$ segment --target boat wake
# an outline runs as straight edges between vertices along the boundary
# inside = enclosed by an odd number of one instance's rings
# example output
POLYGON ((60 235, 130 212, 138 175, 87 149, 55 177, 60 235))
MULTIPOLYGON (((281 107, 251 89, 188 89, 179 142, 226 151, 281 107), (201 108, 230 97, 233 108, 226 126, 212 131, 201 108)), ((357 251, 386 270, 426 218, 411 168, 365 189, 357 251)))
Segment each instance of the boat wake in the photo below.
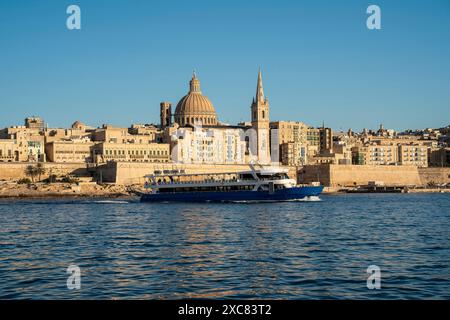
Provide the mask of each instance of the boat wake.
POLYGON ((300 202, 319 202, 323 200, 318 196, 310 196, 300 199, 293 200, 289 200, 287 201, 300 202))
POLYGON ((104 204, 126 204, 130 203, 129 201, 121 200, 100 200, 96 201, 93 201, 93 203, 104 204))
POLYGON ((289 202, 319 202, 323 200, 318 196, 310 196, 300 199, 280 200, 251 200, 225 201, 221 201, 225 203, 227 203, 225 202, 232 203, 248 204, 255 203, 270 203, 289 202))

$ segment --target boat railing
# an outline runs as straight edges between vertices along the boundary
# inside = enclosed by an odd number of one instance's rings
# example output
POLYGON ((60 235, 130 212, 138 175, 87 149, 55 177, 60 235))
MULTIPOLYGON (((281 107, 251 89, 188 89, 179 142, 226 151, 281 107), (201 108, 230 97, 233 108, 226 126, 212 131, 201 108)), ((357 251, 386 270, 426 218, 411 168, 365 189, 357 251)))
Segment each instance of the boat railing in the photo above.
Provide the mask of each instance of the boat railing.
POLYGON ((212 183, 216 183, 223 184, 221 183, 244 182, 254 182, 258 181, 263 182, 270 181, 285 180, 289 178, 283 179, 270 179, 268 178, 264 179, 256 180, 252 178, 234 178, 232 179, 226 179, 222 180, 218 179, 212 179, 196 180, 178 181, 180 180, 164 181, 154 181, 153 185, 158 185, 162 186, 171 185, 186 185, 212 183))
POLYGON ((219 183, 236 182, 251 181, 255 181, 252 179, 228 179, 226 180, 209 180, 189 181, 156 181, 156 185, 170 185, 189 184, 210 183, 219 183))

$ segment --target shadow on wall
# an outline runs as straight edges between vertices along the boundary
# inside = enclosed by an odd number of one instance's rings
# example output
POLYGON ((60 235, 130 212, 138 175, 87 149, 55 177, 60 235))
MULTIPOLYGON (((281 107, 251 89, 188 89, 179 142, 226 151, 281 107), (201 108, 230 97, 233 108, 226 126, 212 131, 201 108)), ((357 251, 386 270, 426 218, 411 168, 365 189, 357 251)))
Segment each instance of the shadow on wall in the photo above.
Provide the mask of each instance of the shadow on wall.
POLYGON ((78 177, 90 177, 93 175, 86 169, 88 168, 77 168, 69 173, 70 175, 78 177))
POLYGON ((88 170, 92 176, 94 181, 101 183, 105 182, 106 183, 114 183, 116 182, 117 170, 117 163, 115 162, 108 162, 108 163, 95 166, 96 167, 88 168, 88 170))

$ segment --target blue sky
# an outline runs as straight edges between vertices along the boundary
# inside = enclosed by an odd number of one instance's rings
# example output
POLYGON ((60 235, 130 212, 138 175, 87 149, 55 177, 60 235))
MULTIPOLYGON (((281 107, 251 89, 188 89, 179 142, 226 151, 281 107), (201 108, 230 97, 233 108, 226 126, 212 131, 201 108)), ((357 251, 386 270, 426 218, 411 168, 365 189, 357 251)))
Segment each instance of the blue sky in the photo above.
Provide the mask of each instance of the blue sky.
POLYGON ((188 89, 188 82, 194 68, 201 81, 203 93, 209 97, 215 106, 220 120, 229 123, 249 120, 251 99, 255 93, 258 68, 262 67, 265 90, 271 105, 271 120, 297 120, 318 127, 322 122, 336 130, 375 128, 381 123, 396 129, 438 127, 450 124, 450 0, 424 0, 368 1, 346 0, 335 1, 313 0, 298 1, 286 0, 269 1, 231 0, 223 1, 78 0, 5 0, 0 2, 0 127, 21 124, 27 115, 40 115, 53 127, 67 127, 77 119, 94 126, 106 123, 125 126, 135 123, 157 123, 159 116, 159 101, 170 101, 175 105, 188 89), (382 12, 382 30, 372 32, 366 28, 366 8, 371 4, 380 5, 382 12), (66 8, 71 4, 80 5, 82 13, 82 30, 71 31, 66 28, 66 8))

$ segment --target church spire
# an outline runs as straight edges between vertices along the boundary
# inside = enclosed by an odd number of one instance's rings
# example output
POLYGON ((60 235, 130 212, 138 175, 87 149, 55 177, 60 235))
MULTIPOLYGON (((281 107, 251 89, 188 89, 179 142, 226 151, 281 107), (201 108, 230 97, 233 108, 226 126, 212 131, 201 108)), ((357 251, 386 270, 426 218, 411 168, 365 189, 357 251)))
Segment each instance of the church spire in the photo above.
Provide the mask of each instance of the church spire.
POLYGON ((267 100, 264 95, 262 76, 261 68, 260 70, 259 68, 256 95, 253 99, 251 108, 252 118, 252 128, 256 130, 257 139, 257 148, 255 156, 257 156, 257 162, 265 164, 270 163, 270 140, 269 133, 270 135, 269 108, 269 104, 267 100))
POLYGON ((256 97, 256 101, 264 102, 265 100, 263 86, 262 80, 262 76, 261 69, 259 69, 258 78, 257 86, 256 97))

